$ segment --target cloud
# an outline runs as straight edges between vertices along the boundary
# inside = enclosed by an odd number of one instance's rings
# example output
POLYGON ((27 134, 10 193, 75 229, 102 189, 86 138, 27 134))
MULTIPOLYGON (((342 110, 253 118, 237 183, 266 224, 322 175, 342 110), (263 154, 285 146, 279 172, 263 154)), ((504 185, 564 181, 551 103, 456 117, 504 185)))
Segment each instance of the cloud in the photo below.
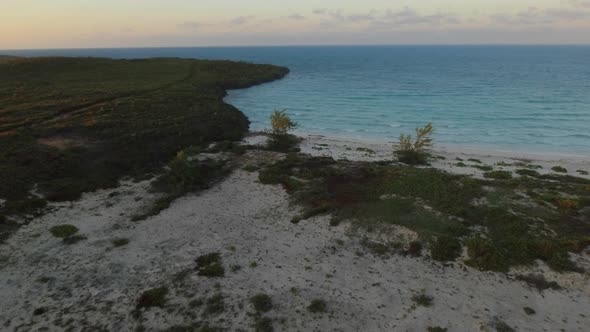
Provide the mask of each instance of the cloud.
POLYGON ((370 30, 383 29, 392 29, 398 27, 416 27, 450 25, 460 24, 460 19, 455 15, 446 13, 426 14, 420 13, 413 9, 407 7, 403 9, 396 11, 389 10, 383 11, 372 10, 366 13, 360 13, 344 14, 338 10, 334 11, 320 10, 315 11, 316 15, 320 15, 322 19, 320 26, 324 28, 336 28, 350 24, 365 24, 370 30))
POLYGON ((203 25, 202 23, 194 21, 186 21, 179 24, 178 25, 179 28, 187 30, 196 30, 202 27, 203 25))
POLYGON ((249 16, 240 16, 235 18, 230 21, 230 24, 235 26, 236 25, 243 25, 247 23, 249 23, 255 19, 255 16, 251 15, 249 16))
POLYGON ((289 15, 288 18, 294 20, 305 20, 306 18, 305 16, 298 14, 291 14, 293 15, 289 15))
MULTIPOLYGON (((538 25, 548 25, 563 22, 582 21, 590 19, 590 11, 582 9, 566 8, 554 8, 540 9, 536 7, 530 7, 525 10, 519 12, 515 14, 509 14, 501 13, 490 15, 490 19, 495 23, 504 24, 525 26, 538 25)), ((588 8, 590 8, 590 2, 588 2, 588 8)))
POLYGON ((569 2, 573 7, 578 8, 590 8, 590 0, 570 0, 569 2))

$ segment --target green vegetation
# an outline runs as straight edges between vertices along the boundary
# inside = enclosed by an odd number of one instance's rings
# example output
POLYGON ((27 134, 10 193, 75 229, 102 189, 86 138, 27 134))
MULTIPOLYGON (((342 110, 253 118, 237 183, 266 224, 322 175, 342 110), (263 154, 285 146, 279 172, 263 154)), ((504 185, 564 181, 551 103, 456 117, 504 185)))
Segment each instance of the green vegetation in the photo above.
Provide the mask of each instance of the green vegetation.
POLYGON ((271 297, 265 294, 261 293, 257 294, 250 298, 250 302, 253 306, 257 313, 262 313, 270 311, 272 308, 272 301, 271 297))
MULTIPOLYGON (((549 175, 510 177, 502 174, 482 180, 466 176, 455 175, 431 168, 419 168, 375 162, 336 161, 331 158, 319 157, 290 153, 282 160, 259 169, 259 179, 261 183, 280 184, 291 194, 294 201, 302 206, 303 212, 295 218, 294 223, 321 214, 331 214, 331 225, 347 220, 360 232, 377 232, 388 225, 401 225, 418 233, 420 242, 427 243, 432 259, 442 261, 452 261, 458 258, 466 246, 469 257, 465 263, 480 270, 505 271, 512 266, 529 265, 540 259, 557 271, 581 271, 569 259, 568 252, 578 253, 590 245, 590 180, 564 175, 549 175)), ((367 248, 378 255, 410 252, 397 244, 368 241, 362 241, 367 248)))
POLYGON ((416 137, 412 142, 412 135, 406 135, 402 134, 399 139, 399 145, 394 152, 394 154, 399 161, 411 165, 420 165, 427 164, 430 155, 426 150, 432 146, 432 136, 435 131, 431 123, 422 128, 416 128, 416 137))
POLYGON ((207 315, 216 315, 221 313, 225 311, 225 307, 224 298, 222 294, 216 294, 206 300, 205 313, 207 315))
POLYGON ((62 224, 64 225, 59 225, 51 227, 50 230, 51 234, 56 237, 60 238, 64 238, 64 239, 73 235, 77 233, 79 230, 76 226, 68 224, 62 224))
POLYGON ((118 238, 120 239, 116 239, 112 240, 113 246, 116 247, 126 246, 129 242, 129 239, 123 238, 118 238))
POLYGON ((255 321, 254 330, 256 332, 272 332, 274 331, 272 318, 271 319, 267 317, 257 317, 255 321))
POLYGON ((137 301, 136 308, 138 309, 142 308, 159 307, 163 307, 166 302, 166 296, 168 292, 167 288, 163 287, 155 288, 147 290, 143 292, 137 301))
POLYGON ((515 330, 506 323, 496 318, 492 325, 494 325, 493 326, 497 332, 515 332, 515 330))
POLYGON ((327 310, 327 305, 325 301, 321 299, 313 299, 307 309, 308 311, 312 313, 325 313, 327 310))
POLYGON ((516 170, 516 172, 518 175, 525 176, 536 177, 540 177, 540 175, 537 171, 529 169, 520 169, 516 170))
POLYGON ((137 177, 158 171, 179 151, 188 146, 207 146, 214 141, 232 141, 240 139, 247 130, 249 122, 241 112, 222 101, 226 89, 243 88, 281 78, 289 71, 285 68, 224 61, 212 61, 169 58, 134 60, 116 60, 97 58, 55 58, 13 58, 0 61, 0 163, 0 198, 9 200, 0 213, 7 215, 34 213, 44 206, 44 200, 31 197, 29 193, 35 183, 45 199, 52 201, 76 200, 84 192, 115 186, 120 178, 127 175, 137 177))
POLYGON ((450 236, 442 235, 431 241, 430 250, 431 248, 431 256, 434 260, 441 261, 453 261, 460 255, 462 247, 460 241, 450 236))
POLYGON ((503 180, 510 179, 512 178, 512 174, 510 171, 506 171, 498 170, 496 171, 492 171, 484 173, 484 177, 490 179, 503 180))
POLYGON ((581 175, 589 175, 589 172, 587 171, 581 170, 577 170, 577 174, 578 173, 581 175))
POLYGON ((550 169, 553 171, 559 173, 568 173, 568 170, 561 166, 555 166, 550 169))
POLYGON ((421 293, 421 294, 413 296, 412 299, 418 306, 429 307, 433 305, 433 302, 434 298, 423 293, 421 293))
POLYGON ((288 133, 292 130, 297 127, 297 123, 291 120, 289 116, 286 114, 286 110, 275 110, 271 115, 270 119, 272 128, 268 142, 268 149, 272 151, 285 152, 293 151, 300 140, 299 138, 288 133))
POLYGON ((427 332, 447 332, 448 330, 447 328, 437 327, 428 327, 427 330, 427 332))
POLYGON ((222 277, 226 274, 222 264, 221 255, 218 253, 211 253, 204 255, 200 256, 195 260, 197 264, 198 275, 208 277, 222 277))

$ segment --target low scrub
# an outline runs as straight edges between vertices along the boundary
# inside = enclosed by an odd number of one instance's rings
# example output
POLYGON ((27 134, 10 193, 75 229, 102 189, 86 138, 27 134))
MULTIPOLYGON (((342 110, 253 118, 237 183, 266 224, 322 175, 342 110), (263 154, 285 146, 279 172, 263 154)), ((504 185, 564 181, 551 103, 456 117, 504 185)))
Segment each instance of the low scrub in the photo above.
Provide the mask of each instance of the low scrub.
POLYGON ((427 164, 430 155, 428 150, 432 145, 432 135, 434 134, 435 130, 430 123, 421 128, 416 128, 416 135, 414 139, 411 135, 402 134, 399 139, 399 146, 395 149, 394 154, 400 162, 411 165, 422 165, 427 164))
POLYGON ((266 294, 260 293, 261 294, 257 294, 250 298, 250 302, 253 306, 256 312, 259 313, 263 313, 267 312, 271 310, 273 306, 271 297, 266 294))
POLYGON ((461 254, 462 248, 460 241, 454 238, 447 236, 440 236, 435 239, 431 241, 430 246, 431 257, 435 260, 440 261, 453 261, 461 254))
POLYGON ((166 304, 166 296, 169 290, 165 287, 158 287, 160 288, 155 288, 144 291, 140 296, 137 301, 136 307, 137 309, 141 308, 162 307, 166 304))
POLYGON ((197 264, 198 275, 208 277, 223 277, 225 274, 225 270, 222 264, 221 254, 217 253, 212 253, 200 256, 195 260, 197 264))
POLYGON ((325 313, 327 310, 327 304, 324 300, 320 299, 313 299, 309 305, 308 304, 307 310, 312 313, 325 313))
POLYGON ((56 237, 61 238, 66 238, 72 236, 78 232, 79 230, 76 226, 68 224, 62 224, 64 225, 59 225, 51 227, 50 230, 51 234, 56 237))

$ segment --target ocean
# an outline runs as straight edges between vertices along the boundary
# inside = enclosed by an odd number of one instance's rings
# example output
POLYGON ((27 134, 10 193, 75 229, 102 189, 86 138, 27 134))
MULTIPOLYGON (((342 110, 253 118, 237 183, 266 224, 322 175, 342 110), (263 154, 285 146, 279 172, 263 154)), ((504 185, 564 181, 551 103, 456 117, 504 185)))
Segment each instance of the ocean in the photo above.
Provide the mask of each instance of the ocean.
POLYGON ((285 79, 248 89, 230 91, 226 100, 244 112, 252 122, 251 130, 268 129, 270 113, 276 109, 285 109, 299 125, 298 132, 356 139, 395 141, 401 133, 412 133, 415 128, 430 122, 436 127, 435 143, 442 145, 527 153, 547 153, 590 157, 590 46, 347 46, 311 47, 236 47, 188 48, 88 49, 5 51, 0 53, 27 56, 55 55, 72 56, 95 56, 119 58, 172 57, 224 59, 288 66, 292 71, 285 79))

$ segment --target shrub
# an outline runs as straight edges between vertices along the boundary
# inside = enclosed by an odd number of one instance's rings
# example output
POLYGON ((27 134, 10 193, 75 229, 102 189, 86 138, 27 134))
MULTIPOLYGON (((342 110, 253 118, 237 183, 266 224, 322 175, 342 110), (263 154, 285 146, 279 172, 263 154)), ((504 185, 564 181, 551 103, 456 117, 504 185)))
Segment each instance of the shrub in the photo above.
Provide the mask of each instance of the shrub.
POLYGON ((167 288, 163 287, 155 288, 148 290, 142 293, 137 302, 136 308, 164 307, 166 301, 166 296, 168 292, 167 288))
POLYGON ((570 211, 575 210, 578 208, 578 201, 573 199, 561 198, 557 200, 557 207, 562 211, 566 212, 570 211))
POLYGON ((512 179, 512 174, 510 171, 506 171, 499 170, 495 171, 487 172, 484 174, 484 177, 490 179, 505 180, 512 179))
POLYGON ((561 166, 555 166, 550 169, 553 171, 559 173, 568 173, 568 170, 561 166))
POLYGON ((270 119, 272 128, 272 134, 278 136, 285 135, 292 129, 296 128, 297 123, 292 121, 288 115, 286 114, 286 110, 275 110, 271 115, 270 119))
POLYGON ((540 175, 537 171, 530 169, 520 169, 516 170, 516 173, 522 176, 539 177, 540 175))
POLYGON ((505 256, 490 240, 481 238, 475 238, 467 241, 467 248, 470 259, 466 261, 467 264, 481 270, 502 271, 507 271, 509 267, 509 262, 505 256))
POLYGON ((325 301, 321 299, 314 299, 307 308, 308 311, 312 313, 323 313, 327 311, 327 305, 325 301))
POLYGON ((121 239, 116 239, 112 240, 113 246, 115 247, 119 247, 127 245, 129 243, 129 239, 123 238, 119 238, 121 239))
POLYGON ((421 293, 421 294, 413 296, 412 299, 417 305, 425 307, 429 307, 432 306, 434 298, 423 293, 421 293))
POLYGON ((69 224, 62 224, 64 225, 53 226, 50 230, 51 234, 56 237, 60 238, 64 238, 64 239, 73 235, 77 233, 79 230, 77 227, 69 224))
POLYGON ((222 294, 217 294, 207 299, 206 303, 205 314, 209 315, 222 313, 225 309, 224 299, 222 294))
POLYGON ((251 297, 250 302, 258 313, 269 312, 272 308, 272 302, 271 297, 265 294, 261 293, 251 297))
POLYGON ((440 236, 434 240, 430 244, 431 256, 434 260, 441 261, 453 261, 460 255, 462 248, 461 243, 456 239, 449 236, 440 236))
POLYGON ((221 255, 218 253, 211 253, 204 255, 200 256, 195 260, 197 264, 198 275, 208 277, 224 277, 225 271, 222 265, 221 259, 221 255))
POLYGON ((399 140, 399 145, 394 153, 398 160, 401 162, 412 165, 418 165, 427 164, 429 155, 428 151, 426 150, 432 146, 432 136, 435 131, 431 123, 421 128, 416 128, 416 137, 412 142, 412 135, 401 134, 399 140))
POLYGON ((273 332, 274 330, 272 323, 272 319, 271 319, 267 317, 262 317, 264 318, 257 318, 255 321, 254 331, 257 332, 273 332))
POLYGON ((447 332, 448 330, 447 328, 437 327, 428 327, 427 330, 427 332, 447 332))
POLYGON ((422 242, 418 241, 412 241, 409 245, 408 253, 412 256, 414 257, 418 257, 421 256, 423 248, 423 246, 422 242))

